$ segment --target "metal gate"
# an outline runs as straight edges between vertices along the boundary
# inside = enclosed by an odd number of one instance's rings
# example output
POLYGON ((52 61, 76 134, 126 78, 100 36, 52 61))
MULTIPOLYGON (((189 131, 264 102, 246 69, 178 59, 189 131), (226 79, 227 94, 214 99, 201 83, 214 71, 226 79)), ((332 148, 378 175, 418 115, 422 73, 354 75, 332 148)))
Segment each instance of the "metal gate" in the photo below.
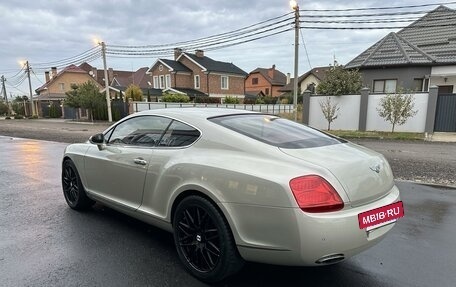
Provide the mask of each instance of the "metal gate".
POLYGON ((438 96, 437 103, 435 123, 434 131, 439 132, 456 132, 456 94, 439 94, 438 96))

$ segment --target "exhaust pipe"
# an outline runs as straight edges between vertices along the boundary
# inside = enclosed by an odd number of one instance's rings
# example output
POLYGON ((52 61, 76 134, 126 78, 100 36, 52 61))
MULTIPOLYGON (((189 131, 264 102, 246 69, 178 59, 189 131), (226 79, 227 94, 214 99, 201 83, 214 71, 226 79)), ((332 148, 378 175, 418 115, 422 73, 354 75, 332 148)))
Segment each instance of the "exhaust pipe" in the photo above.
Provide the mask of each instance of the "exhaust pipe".
POLYGON ((318 264, 334 264, 343 261, 345 258, 344 254, 330 254, 332 255, 327 255, 322 257, 315 262, 318 264))

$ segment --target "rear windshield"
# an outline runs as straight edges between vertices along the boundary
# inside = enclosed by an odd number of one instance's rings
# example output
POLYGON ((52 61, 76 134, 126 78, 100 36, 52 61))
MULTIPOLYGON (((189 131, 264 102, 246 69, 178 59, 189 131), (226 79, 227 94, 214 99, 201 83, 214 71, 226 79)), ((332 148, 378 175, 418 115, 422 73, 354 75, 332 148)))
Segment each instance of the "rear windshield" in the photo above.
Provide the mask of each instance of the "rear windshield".
POLYGON ((292 149, 318 147, 336 144, 346 142, 314 129, 295 122, 270 115, 255 114, 247 115, 233 115, 209 118, 209 120, 222 126, 252 138, 268 144, 282 148, 288 148, 292 149))

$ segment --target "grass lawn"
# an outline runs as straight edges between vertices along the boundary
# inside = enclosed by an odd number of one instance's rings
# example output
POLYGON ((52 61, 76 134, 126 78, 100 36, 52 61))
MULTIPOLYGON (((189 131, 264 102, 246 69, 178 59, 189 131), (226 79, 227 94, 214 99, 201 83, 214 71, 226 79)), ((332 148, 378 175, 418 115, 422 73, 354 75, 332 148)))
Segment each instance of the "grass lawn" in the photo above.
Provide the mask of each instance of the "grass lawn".
POLYGON ((357 138, 377 139, 398 140, 424 140, 425 137, 423 133, 400 132, 396 132, 392 133, 391 132, 373 131, 364 131, 366 132, 358 131, 331 130, 327 132, 342 138, 350 139, 357 138))

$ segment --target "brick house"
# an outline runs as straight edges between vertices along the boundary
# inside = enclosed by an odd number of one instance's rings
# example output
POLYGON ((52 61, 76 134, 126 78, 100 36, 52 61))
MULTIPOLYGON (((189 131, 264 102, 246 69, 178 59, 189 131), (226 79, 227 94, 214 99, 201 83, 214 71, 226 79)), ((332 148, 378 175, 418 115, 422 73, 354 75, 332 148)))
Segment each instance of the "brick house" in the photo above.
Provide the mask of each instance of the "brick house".
POLYGON ((265 96, 269 96, 278 97, 283 93, 279 90, 287 84, 287 76, 283 73, 276 69, 275 65, 272 65, 272 67, 267 69, 263 68, 258 68, 249 73, 245 81, 245 90, 248 95, 252 93, 257 94, 261 91, 265 96))
POLYGON ((228 96, 240 98, 244 98, 245 89, 244 82, 247 73, 238 67, 231 63, 217 61, 205 56, 203 50, 196 50, 195 54, 184 52, 177 47, 174 51, 174 60, 164 59, 157 59, 147 72, 150 76, 150 78, 154 89, 161 89, 165 92, 189 95, 190 98, 205 96, 220 98, 224 98, 228 96))

